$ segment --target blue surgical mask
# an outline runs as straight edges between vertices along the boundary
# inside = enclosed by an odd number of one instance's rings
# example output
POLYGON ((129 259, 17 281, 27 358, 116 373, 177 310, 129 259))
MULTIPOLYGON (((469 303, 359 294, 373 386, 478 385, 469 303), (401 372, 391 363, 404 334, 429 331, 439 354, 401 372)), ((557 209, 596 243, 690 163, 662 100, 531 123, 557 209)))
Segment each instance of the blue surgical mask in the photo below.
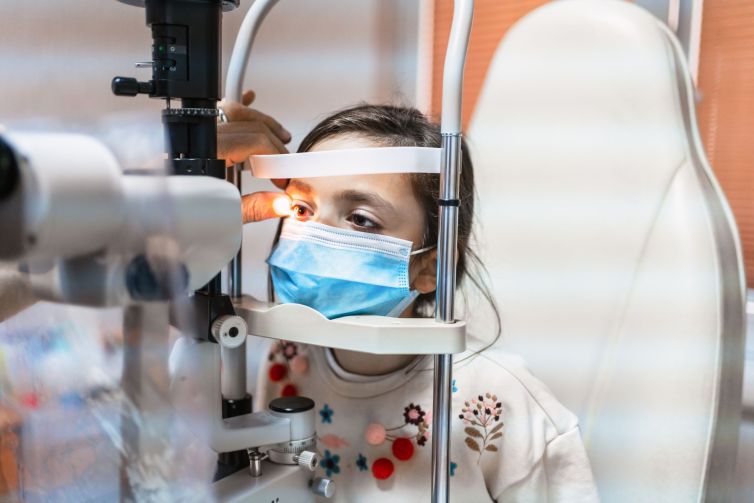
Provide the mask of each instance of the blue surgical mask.
POLYGON ((433 247, 412 251, 412 242, 387 236, 332 227, 314 222, 297 220, 290 218, 284 222, 280 238, 268 260, 276 296, 281 303, 297 303, 311 307, 330 319, 350 315, 371 315, 398 316, 418 297, 418 292, 409 290, 409 265, 410 257, 433 247))

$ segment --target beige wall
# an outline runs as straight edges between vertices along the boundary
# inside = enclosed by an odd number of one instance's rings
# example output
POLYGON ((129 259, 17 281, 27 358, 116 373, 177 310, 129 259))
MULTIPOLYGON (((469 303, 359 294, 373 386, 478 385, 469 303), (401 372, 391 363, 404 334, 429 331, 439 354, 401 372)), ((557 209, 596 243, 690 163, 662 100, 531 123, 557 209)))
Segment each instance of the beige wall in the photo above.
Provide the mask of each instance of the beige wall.
MULTIPOLYGON (((271 12, 261 30, 246 83, 258 91, 258 105, 278 116, 300 137, 317 117, 333 109, 362 100, 383 101, 399 98, 403 101, 413 102, 414 84, 417 4, 398 0, 282 0, 271 12)), ((110 79, 116 75, 148 77, 149 70, 133 68, 133 62, 148 60, 151 41, 144 20, 144 10, 111 0, 38 0, 31 2, 0 2, 0 123, 13 125, 33 123, 46 119, 69 126, 88 125, 102 119, 103 115, 147 112, 155 118, 162 103, 144 97, 132 98, 114 97, 110 91, 110 79)), ((251 1, 241 0, 241 8, 225 15, 223 45, 226 65, 239 24, 251 1)))
MULTIPOLYGON (((111 0, 0 1, 0 123, 12 128, 86 129, 105 139, 124 165, 139 165, 162 151, 162 137, 159 113, 163 102, 141 96, 134 98, 112 96, 109 81, 116 75, 149 78, 149 70, 133 68, 133 62, 148 60, 151 42, 143 10, 111 0)), ((313 125, 327 113, 359 101, 415 103, 418 1, 394 0, 281 0, 268 16, 257 38, 245 84, 258 92, 256 106, 276 117, 294 134, 293 147, 313 125)), ((247 226, 244 239, 247 265, 244 276, 249 292, 263 296, 263 261, 269 249, 272 224, 247 226)), ((226 66, 238 27, 252 2, 241 0, 241 8, 225 15, 223 45, 226 66)), ((269 188, 268 183, 245 181, 247 189, 269 188)))

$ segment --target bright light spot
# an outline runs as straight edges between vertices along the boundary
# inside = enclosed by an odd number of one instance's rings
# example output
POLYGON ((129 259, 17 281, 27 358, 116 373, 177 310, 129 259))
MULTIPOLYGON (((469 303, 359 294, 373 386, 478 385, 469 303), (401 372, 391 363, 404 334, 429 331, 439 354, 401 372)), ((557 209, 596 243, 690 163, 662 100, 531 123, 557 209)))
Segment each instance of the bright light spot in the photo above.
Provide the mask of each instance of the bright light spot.
POLYGON ((282 194, 273 201, 273 209, 277 215, 282 217, 286 216, 290 216, 291 212, 291 200, 286 194, 282 194))

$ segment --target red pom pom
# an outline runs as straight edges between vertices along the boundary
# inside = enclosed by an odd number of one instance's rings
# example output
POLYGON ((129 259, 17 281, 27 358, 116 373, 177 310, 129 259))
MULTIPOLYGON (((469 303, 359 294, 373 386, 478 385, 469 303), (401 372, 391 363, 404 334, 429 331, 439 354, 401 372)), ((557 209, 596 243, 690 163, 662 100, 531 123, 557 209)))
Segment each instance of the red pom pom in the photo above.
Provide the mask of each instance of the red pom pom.
POLYGON ((289 383, 284 386, 281 392, 281 396, 285 397, 294 396, 298 396, 298 390, 296 386, 292 384, 289 383))
POLYGON ((372 468, 372 472, 374 477, 379 480, 384 480, 389 478, 393 474, 394 470, 394 466, 391 460, 384 458, 379 458, 373 463, 372 468))
POLYGON ((39 405, 39 398, 37 394, 32 392, 23 395, 20 400, 22 404, 29 408, 36 409, 39 405))
POLYGON ((402 437, 394 440, 392 447, 392 451, 394 455, 398 460, 405 461, 409 460, 413 456, 414 450, 414 446, 409 438, 402 437))
POLYGON ((285 378, 287 374, 287 370, 286 366, 280 363, 274 363, 269 369, 269 379, 274 382, 278 382, 285 378))

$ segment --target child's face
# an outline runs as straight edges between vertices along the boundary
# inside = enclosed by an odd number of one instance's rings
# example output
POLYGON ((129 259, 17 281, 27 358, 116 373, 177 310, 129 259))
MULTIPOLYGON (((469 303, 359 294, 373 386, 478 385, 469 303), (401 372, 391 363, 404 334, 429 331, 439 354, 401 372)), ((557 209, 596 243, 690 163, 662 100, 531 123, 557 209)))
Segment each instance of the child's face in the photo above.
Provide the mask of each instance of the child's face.
MULTIPOLYGON (((425 226, 425 213, 414 195, 409 178, 404 174, 376 174, 370 175, 319 177, 291 179, 286 191, 292 201, 293 218, 315 221, 329 226, 387 235, 412 241, 415 249, 421 247, 425 226)), ((380 147, 375 142, 352 136, 337 136, 318 143, 311 151, 318 151, 357 148, 380 147)))
MULTIPOLYGON (((291 179, 285 191, 292 200, 292 218, 315 221, 329 226, 387 235, 414 242, 414 250, 426 245, 422 242, 426 225, 425 212, 413 192, 410 180, 406 174, 377 174, 371 175, 319 177, 291 179)), ((434 252, 412 262, 410 273, 412 286, 423 294, 434 290, 434 252)), ((378 147, 382 145, 358 136, 343 135, 324 140, 316 145, 311 151, 378 147)))

